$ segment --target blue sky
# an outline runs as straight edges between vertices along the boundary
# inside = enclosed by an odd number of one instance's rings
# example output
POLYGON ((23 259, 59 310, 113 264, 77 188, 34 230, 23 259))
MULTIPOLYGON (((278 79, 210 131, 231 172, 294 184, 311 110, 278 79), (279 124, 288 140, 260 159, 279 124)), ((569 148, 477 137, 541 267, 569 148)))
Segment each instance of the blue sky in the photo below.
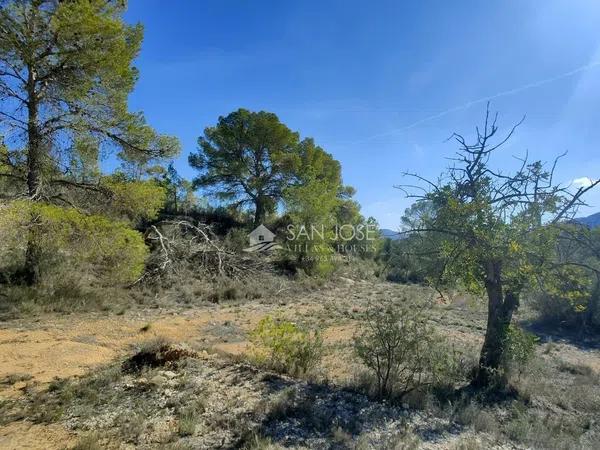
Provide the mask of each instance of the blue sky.
MULTIPOLYGON (((445 140, 455 131, 470 137, 484 115, 486 98, 493 97, 492 108, 500 112, 499 126, 508 128, 526 114, 526 121, 493 163, 505 169, 515 165, 514 156, 529 152, 530 158, 548 161, 568 149, 560 167, 556 178, 566 182, 584 177, 600 177, 600 3, 594 0, 445 1, 268 1, 220 0, 190 1, 130 0, 126 20, 145 24, 145 40, 136 65, 140 70, 140 80, 129 101, 133 110, 143 110, 150 124, 161 132, 179 136, 183 149, 175 167, 188 179, 195 175, 186 162, 204 128, 238 107, 275 112, 285 124, 305 137, 311 137, 342 163, 344 181, 357 189, 363 213, 377 218, 383 228, 397 228, 402 212, 410 203, 393 185, 403 183, 402 173, 409 170, 434 179, 446 166, 456 146, 445 140)), ((581 211, 582 216, 600 210, 600 191, 587 197, 593 207, 581 211)))

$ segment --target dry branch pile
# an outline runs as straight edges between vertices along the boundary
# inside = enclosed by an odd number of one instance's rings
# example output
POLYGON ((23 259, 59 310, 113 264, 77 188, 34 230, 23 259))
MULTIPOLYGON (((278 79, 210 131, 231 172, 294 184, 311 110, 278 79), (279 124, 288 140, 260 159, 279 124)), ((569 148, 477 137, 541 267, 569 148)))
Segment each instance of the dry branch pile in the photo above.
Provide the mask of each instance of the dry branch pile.
POLYGON ((136 283, 143 282, 157 282, 166 278, 191 273, 200 278, 205 277, 224 276, 235 279, 240 279, 258 272, 270 271, 271 265, 269 260, 251 254, 243 255, 232 251, 221 245, 218 238, 212 231, 209 225, 200 223, 195 224, 188 220, 166 220, 153 225, 146 231, 145 236, 146 241, 152 250, 145 272, 136 283))

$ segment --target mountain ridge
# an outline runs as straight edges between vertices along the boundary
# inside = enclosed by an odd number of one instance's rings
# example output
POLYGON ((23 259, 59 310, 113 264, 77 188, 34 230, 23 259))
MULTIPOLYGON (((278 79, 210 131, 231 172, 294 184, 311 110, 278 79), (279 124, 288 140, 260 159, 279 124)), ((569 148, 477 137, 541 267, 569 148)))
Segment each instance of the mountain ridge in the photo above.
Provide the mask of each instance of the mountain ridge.
MULTIPOLYGON (((598 212, 587 216, 581 217, 573 219, 573 223, 574 222, 593 228, 600 227, 600 212, 598 212)), ((380 231, 382 237, 387 238, 393 240, 398 240, 403 238, 399 231, 391 230, 393 229, 382 228, 380 231)))
POLYGON ((598 212, 591 215, 585 217, 575 218, 574 221, 581 224, 585 225, 591 228, 595 228, 599 226, 600 226, 600 212, 598 212))

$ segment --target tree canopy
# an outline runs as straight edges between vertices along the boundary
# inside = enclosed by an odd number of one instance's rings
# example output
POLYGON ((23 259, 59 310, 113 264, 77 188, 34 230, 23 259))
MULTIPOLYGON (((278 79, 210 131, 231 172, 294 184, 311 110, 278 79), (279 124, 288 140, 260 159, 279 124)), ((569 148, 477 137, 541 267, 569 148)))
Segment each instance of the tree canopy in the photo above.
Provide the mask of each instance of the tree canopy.
POLYGON ((283 194, 285 188, 293 178, 293 168, 297 159, 297 152, 299 144, 299 135, 280 122, 275 114, 262 111, 253 113, 242 108, 226 116, 219 117, 217 125, 213 127, 207 127, 198 141, 199 147, 198 152, 190 155, 189 164, 201 172, 194 181, 195 187, 206 187, 217 199, 230 201, 239 206, 250 204, 254 206, 254 223, 258 224, 264 221, 266 214, 274 211, 283 194))
POLYGON ((69 192, 78 188, 88 188, 97 182, 99 157, 111 152, 116 153, 132 176, 139 178, 154 160, 175 155, 179 149, 178 141, 174 138, 157 134, 145 121, 142 113, 128 111, 127 98, 138 78, 138 73, 132 63, 139 51, 143 34, 142 25, 129 26, 122 18, 125 7, 124 1, 88 0, 64 1, 52 0, 36 0, 26 2, 2 1, 0 16, 0 125, 6 136, 9 149, 1 154, 2 177, 11 177, 30 198, 69 203, 69 192))

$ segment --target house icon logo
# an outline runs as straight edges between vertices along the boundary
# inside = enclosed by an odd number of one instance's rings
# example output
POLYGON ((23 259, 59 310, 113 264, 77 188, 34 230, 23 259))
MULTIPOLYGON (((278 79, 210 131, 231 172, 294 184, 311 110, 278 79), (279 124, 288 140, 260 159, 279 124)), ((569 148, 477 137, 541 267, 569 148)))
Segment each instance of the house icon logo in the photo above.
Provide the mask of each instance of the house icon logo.
POLYGON ((273 250, 279 249, 283 248, 274 241, 276 235, 267 228, 261 224, 248 235, 249 241, 249 247, 243 250, 246 252, 256 252, 267 253, 273 250))

